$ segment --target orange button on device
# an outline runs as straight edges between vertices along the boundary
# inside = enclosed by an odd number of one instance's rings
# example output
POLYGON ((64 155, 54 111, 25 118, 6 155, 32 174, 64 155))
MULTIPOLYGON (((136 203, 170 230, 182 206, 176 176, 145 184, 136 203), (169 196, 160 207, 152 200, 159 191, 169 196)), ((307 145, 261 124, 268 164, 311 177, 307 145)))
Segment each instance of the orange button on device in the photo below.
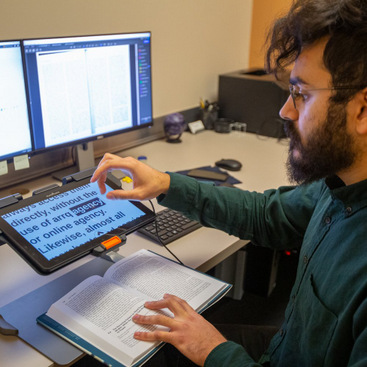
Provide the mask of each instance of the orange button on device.
POLYGON ((117 236, 115 236, 107 240, 102 242, 101 244, 105 247, 106 250, 111 248, 121 243, 121 239, 117 236))

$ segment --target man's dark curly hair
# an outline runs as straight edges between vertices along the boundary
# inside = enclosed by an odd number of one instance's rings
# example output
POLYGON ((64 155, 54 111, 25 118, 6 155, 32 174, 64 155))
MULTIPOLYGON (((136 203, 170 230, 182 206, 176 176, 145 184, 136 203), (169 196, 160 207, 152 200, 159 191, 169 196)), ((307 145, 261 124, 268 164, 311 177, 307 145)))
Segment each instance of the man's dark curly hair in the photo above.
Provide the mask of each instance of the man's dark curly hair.
MULTIPOLYGON (((323 58, 325 66, 332 76, 333 87, 359 86, 361 90, 367 83, 367 0, 294 0, 287 15, 277 20, 269 33, 267 41, 267 49, 265 65, 268 72, 274 72, 276 75, 283 71, 296 60, 304 47, 311 45, 316 41, 325 37, 329 38, 325 48, 323 58)), ((333 98, 336 102, 349 99, 355 94, 357 90, 343 90, 337 92, 333 98)))

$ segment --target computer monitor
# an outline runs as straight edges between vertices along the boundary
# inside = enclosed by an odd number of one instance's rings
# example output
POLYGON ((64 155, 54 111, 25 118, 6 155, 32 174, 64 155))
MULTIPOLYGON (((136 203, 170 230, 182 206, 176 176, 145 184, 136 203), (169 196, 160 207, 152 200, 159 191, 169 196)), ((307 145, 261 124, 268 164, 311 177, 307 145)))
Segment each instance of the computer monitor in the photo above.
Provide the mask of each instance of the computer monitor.
POLYGON ((0 41, 0 134, 1 138, 0 151, 0 161, 8 160, 13 157, 19 155, 29 152, 32 148, 26 95, 25 84, 20 41, 0 41))
POLYGON ((23 41, 27 82, 35 152, 43 152, 50 149, 87 142, 131 130, 152 125, 151 58, 151 32, 138 33, 82 36, 35 39, 28 39, 23 41))

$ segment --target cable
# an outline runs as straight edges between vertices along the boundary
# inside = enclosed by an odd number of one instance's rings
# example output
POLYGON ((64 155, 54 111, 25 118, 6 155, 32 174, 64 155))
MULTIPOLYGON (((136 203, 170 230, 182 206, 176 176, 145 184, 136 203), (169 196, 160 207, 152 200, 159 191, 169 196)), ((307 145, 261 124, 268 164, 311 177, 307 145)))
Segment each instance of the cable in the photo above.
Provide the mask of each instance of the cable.
MULTIPOLYGON (((163 247, 164 245, 164 247, 177 261, 179 263, 182 265, 184 265, 184 264, 162 241, 158 233, 159 233, 158 222, 157 224, 157 219, 155 219, 154 224, 155 222, 156 237, 157 235, 158 240, 163 247)), ((156 213, 155 208, 151 200, 148 200, 152 208, 152 210, 156 217, 156 213)))

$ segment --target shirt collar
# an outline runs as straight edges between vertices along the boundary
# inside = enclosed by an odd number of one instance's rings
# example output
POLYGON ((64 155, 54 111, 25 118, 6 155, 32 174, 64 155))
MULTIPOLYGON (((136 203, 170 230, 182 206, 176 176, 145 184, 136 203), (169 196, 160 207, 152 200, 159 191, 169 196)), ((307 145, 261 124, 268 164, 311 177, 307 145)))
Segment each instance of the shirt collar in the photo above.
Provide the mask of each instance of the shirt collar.
POLYGON ((326 177, 325 182, 334 197, 344 202, 350 203, 357 202, 367 201, 367 180, 360 181, 351 185, 346 185, 339 177, 335 175, 335 176, 326 177))

